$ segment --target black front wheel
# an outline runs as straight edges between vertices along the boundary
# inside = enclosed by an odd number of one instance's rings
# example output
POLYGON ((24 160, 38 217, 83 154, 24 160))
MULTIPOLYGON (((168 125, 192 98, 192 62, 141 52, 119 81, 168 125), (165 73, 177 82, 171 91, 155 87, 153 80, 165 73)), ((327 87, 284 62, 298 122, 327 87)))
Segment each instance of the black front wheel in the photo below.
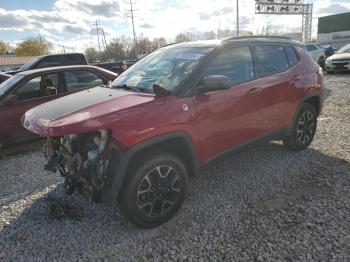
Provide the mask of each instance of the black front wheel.
POLYGON ((150 228, 158 226, 170 219, 178 210, 182 204, 184 200, 186 192, 188 180, 187 171, 184 165, 180 159, 173 155, 165 153, 159 153, 152 156, 145 156, 135 160, 134 167, 129 171, 119 199, 119 205, 121 210, 129 220, 138 226, 146 228, 150 228))
POLYGON ((311 104, 305 103, 300 109, 291 129, 289 134, 283 139, 284 144, 289 148, 295 150, 301 150, 305 149, 310 145, 314 138, 317 126, 317 113, 315 108, 311 104))

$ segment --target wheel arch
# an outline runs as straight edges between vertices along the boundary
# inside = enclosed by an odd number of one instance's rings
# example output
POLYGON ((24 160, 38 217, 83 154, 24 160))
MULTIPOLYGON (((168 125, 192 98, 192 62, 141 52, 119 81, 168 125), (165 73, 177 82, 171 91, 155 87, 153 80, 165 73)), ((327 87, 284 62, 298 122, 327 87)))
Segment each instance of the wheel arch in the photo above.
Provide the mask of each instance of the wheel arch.
POLYGON ((121 188, 125 180, 126 175, 132 163, 139 157, 155 151, 166 151, 175 155, 183 161, 187 169, 190 176, 195 176, 198 171, 199 162, 191 139, 187 133, 180 131, 169 133, 148 139, 132 147, 123 154, 115 170, 111 170, 110 175, 109 185, 104 195, 104 202, 110 205, 113 205, 117 199, 121 188))

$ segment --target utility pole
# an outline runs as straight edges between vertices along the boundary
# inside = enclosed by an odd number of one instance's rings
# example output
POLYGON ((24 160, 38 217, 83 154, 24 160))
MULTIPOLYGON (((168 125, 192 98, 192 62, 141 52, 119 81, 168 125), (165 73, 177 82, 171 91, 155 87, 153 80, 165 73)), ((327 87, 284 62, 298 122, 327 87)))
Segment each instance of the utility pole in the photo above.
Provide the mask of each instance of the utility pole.
POLYGON ((99 25, 97 21, 97 19, 95 23, 95 24, 97 36, 98 42, 99 55, 101 55, 100 39, 99 36, 99 25))
POLYGON ((131 1, 133 0, 129 0, 130 5, 130 9, 126 11, 128 11, 128 17, 130 17, 132 21, 133 34, 134 42, 134 54, 136 59, 138 55, 137 45, 137 42, 135 28, 134 21, 135 15, 134 17, 134 12, 138 10, 135 10, 133 7, 134 4, 136 4, 131 1))
POLYGON ((237 30, 236 32, 238 38, 239 36, 239 0, 236 0, 236 30, 237 30))

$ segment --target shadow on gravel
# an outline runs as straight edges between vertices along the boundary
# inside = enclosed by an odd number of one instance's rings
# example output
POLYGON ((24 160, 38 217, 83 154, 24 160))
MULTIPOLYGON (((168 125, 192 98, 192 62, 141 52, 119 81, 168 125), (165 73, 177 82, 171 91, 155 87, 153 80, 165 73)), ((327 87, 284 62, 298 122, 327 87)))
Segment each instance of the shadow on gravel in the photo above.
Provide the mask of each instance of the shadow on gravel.
MULTIPOLYGON (((15 258, 20 254, 26 254, 27 259, 34 257, 40 257, 46 259, 54 257, 75 259, 84 255, 88 258, 99 256, 112 258, 117 256, 122 259, 122 254, 133 253, 132 249, 145 245, 150 246, 153 253, 160 252, 156 245, 161 241, 168 245, 175 243, 183 243, 203 234, 207 230, 218 228, 224 228, 231 219, 239 223, 252 220, 256 214, 252 214, 248 217, 242 215, 247 208, 262 209, 262 213, 300 203, 316 196, 326 197, 334 191, 338 175, 350 169, 350 163, 342 159, 325 155, 313 148, 302 152, 291 152, 281 145, 276 143, 268 143, 219 162, 205 169, 200 176, 191 180, 188 197, 179 213, 169 222, 156 229, 150 230, 136 229, 128 224, 117 211, 98 205, 88 203, 83 201, 78 197, 65 197, 61 185, 32 203, 21 214, 14 218, 8 215, 9 222, 0 233, 0 250, 12 250, 8 256, 15 258), (52 219, 52 216, 60 219, 52 219)), ((235 227, 231 227, 224 230, 225 234, 232 235, 240 235, 241 231, 235 227)), ((141 254, 133 254, 136 260, 141 259, 141 254)), ((251 243, 247 243, 247 249, 251 248, 251 243)), ((11 213, 11 209, 5 211, 11 213)))

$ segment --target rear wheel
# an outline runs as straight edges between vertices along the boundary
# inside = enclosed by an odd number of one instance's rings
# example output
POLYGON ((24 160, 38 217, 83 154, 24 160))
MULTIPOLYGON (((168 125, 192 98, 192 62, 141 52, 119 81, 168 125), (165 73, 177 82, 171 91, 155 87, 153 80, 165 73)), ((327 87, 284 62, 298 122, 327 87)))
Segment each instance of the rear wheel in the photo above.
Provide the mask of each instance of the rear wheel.
POLYGON ((186 192, 188 180, 187 170, 180 159, 173 155, 165 153, 159 153, 152 156, 147 156, 137 160, 140 163, 133 167, 128 174, 119 199, 119 205, 121 210, 129 220, 138 226, 146 228, 150 228, 158 226, 170 219, 178 210, 182 204, 184 200, 186 192))
POLYGON ((283 140, 284 145, 293 150, 302 150, 307 148, 312 142, 315 135, 317 124, 317 113, 315 107, 310 104, 306 103, 302 105, 302 106, 296 118, 291 131, 283 140))

